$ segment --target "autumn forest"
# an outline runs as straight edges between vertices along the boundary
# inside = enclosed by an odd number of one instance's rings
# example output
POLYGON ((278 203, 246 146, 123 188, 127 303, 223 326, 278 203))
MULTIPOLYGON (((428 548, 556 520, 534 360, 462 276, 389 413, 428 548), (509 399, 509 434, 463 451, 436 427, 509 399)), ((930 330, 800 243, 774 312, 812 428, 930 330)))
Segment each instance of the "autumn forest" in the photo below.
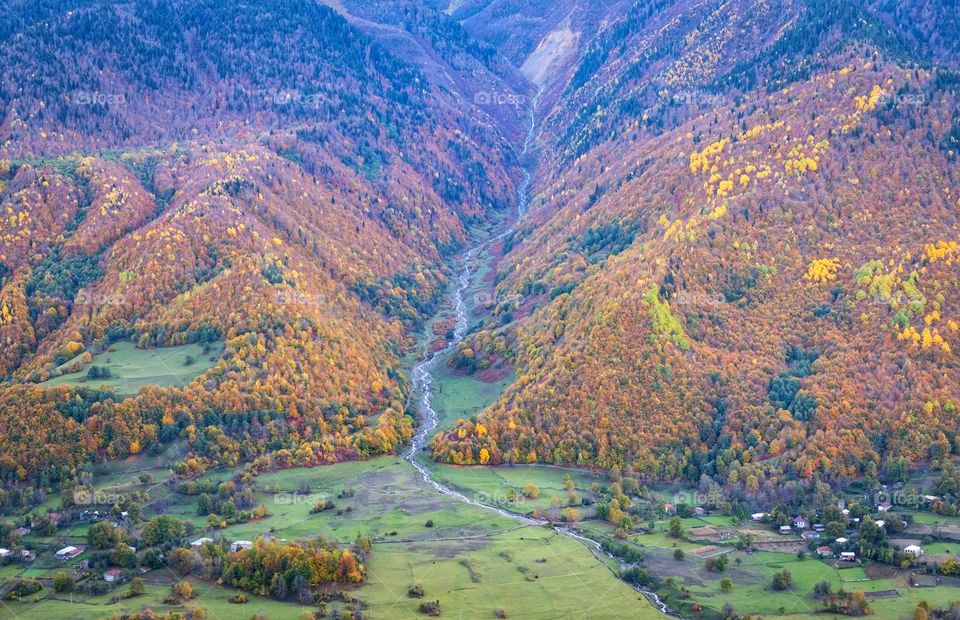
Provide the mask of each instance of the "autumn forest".
MULTIPOLYGON (((463 583, 436 584, 413 567, 423 541, 487 541, 432 553, 486 594, 496 554, 482 550, 514 526, 543 532, 511 542, 509 563, 554 545, 604 575, 581 583, 601 601, 580 615, 549 590, 516 590, 506 601, 528 600, 515 617, 781 617, 811 613, 954 619, 960 609, 940 586, 960 586, 959 558, 939 547, 960 539, 960 212, 960 14, 952 1, 820 0, 532 0, 269 0, 223 4, 207 0, 13 0, 0 7, 0 598, 25 617, 74 617, 63 593, 85 592, 91 617, 228 617, 253 597, 259 617, 305 617, 508 616, 509 609, 451 596, 463 583), (750 563, 830 553, 823 579, 792 563, 771 579, 750 563), (921 575, 932 583, 928 600, 904 595, 921 575), (602 608, 603 598, 639 604, 643 611, 602 608), (886 502, 888 492, 920 499, 909 508, 886 502), (104 591, 107 583, 130 583, 124 595, 104 591), (390 542, 404 542, 408 557, 391 556, 390 542), (865 591, 834 586, 860 580, 865 591)), ((529 587, 548 559, 521 570, 529 587)))

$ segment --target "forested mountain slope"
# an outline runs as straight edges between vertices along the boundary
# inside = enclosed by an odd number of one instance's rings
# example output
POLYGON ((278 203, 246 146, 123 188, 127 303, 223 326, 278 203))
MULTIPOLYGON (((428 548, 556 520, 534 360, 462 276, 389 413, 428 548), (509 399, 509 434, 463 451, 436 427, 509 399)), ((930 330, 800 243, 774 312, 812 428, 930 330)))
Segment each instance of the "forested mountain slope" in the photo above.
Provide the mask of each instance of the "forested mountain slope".
POLYGON ((52 0, 5 3, 0 12, 0 45, 4 59, 0 81, 0 376, 0 477, 51 482, 71 476, 90 457, 134 455, 180 437, 195 448, 191 468, 270 455, 282 462, 324 462, 391 451, 408 439, 412 422, 404 411, 409 384, 398 368, 411 330, 427 315, 446 286, 442 260, 466 241, 470 230, 513 203, 510 152, 491 123, 471 118, 414 67, 400 60, 324 5, 298 0, 227 4, 190 0, 151 3, 52 0), (96 386, 46 388, 43 381, 74 369, 83 372, 118 340, 131 340, 144 348, 223 340, 227 349, 214 366, 186 387, 154 387, 128 400, 96 386))
POLYGON ((780 494, 784 480, 875 475, 903 458, 916 462, 957 453, 960 299, 956 260, 960 257, 959 77, 955 62, 956 25, 926 3, 815 2, 641 2, 599 34, 547 116, 541 151, 546 160, 529 218, 507 242, 497 275, 498 292, 488 318, 454 362, 497 355, 516 362, 517 380, 493 407, 433 441, 436 458, 454 462, 542 462, 625 467, 647 477, 699 479, 703 474, 751 493, 780 494))

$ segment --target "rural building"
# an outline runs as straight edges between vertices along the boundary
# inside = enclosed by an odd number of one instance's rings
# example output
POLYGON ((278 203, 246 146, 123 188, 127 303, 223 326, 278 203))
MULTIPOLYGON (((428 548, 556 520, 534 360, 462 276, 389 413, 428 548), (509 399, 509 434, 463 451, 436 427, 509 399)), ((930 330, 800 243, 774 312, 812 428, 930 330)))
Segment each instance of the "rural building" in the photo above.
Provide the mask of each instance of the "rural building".
POLYGON ((821 557, 829 557, 833 555, 831 548, 828 546, 822 546, 817 548, 816 553, 821 557))
POLYGON ((910 545, 904 548, 904 553, 911 556, 916 557, 923 556, 924 552, 920 546, 916 545, 910 545))
POLYGON ((7 558, 11 557, 12 553, 9 549, 1 548, 0 549, 0 558, 7 558))
POLYGON ((841 552, 840 557, 841 561, 847 561, 851 562, 856 560, 856 556, 855 552, 841 552))
POLYGON ((84 552, 85 548, 81 546, 68 546, 56 552, 56 559, 63 561, 67 561, 75 558, 84 552))
POLYGON ((200 547, 204 544, 209 542, 210 543, 214 542, 213 538, 205 537, 201 537, 191 542, 190 545, 195 548, 200 547))
POLYGON ((21 552, 21 561, 32 561, 36 559, 36 555, 32 552, 28 550, 24 549, 21 552))
POLYGON ((848 539, 844 537, 839 537, 841 538, 837 538, 835 542, 838 544, 846 544, 848 541, 848 539))
POLYGON ((808 521, 803 517, 796 517, 793 521, 793 527, 797 529, 806 529, 808 526, 808 521))
POLYGON ((755 522, 761 522, 767 515, 767 513, 763 512, 759 512, 751 515, 752 521, 755 522))
POLYGON ((231 552, 237 552, 243 549, 250 549, 253 545, 253 541, 243 540, 239 540, 233 542, 230 547, 231 552))
POLYGON ((801 533, 801 537, 805 540, 815 540, 820 538, 820 535, 817 531, 808 530, 801 533))
POLYGON ((784 525, 779 528, 779 533, 783 535, 792 533, 792 528, 789 526, 784 525))
POLYGON ((104 573, 104 580, 108 582, 113 582, 119 579, 121 575, 121 571, 118 569, 110 569, 104 573))

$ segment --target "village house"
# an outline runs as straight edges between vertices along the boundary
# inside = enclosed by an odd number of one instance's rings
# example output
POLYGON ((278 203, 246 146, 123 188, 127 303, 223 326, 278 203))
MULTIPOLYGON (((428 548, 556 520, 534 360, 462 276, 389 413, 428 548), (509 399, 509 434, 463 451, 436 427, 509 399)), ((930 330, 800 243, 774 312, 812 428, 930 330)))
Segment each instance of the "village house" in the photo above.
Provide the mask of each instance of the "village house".
POLYGON ((792 533, 792 529, 790 526, 784 525, 785 526, 780 526, 779 531, 780 535, 786 535, 792 533))
POLYGON ((793 519, 793 527, 800 530, 808 528, 808 522, 806 518, 802 517, 797 517, 793 519))
POLYGON ((232 552, 237 552, 244 549, 250 549, 253 545, 253 541, 243 540, 238 540, 231 543, 230 550, 232 552))
POLYGON ((751 516, 753 522, 761 522, 767 515, 767 513, 763 512, 759 512, 757 513, 753 513, 751 516))
POLYGON ((921 556, 925 553, 920 546, 916 545, 909 545, 904 548, 904 553, 908 555, 912 556, 916 558, 921 556))
POLYGON ((67 546, 56 552, 56 558, 61 561, 67 561, 76 558, 84 552, 85 548, 81 546, 67 546))
POLYGON ((829 546, 819 546, 816 551, 818 556, 823 557, 830 557, 834 554, 829 546))
POLYGON ((107 570, 104 574, 104 580, 111 583, 116 581, 120 578, 121 574, 120 569, 113 569, 107 570))
POLYGON ((841 552, 840 556, 840 560, 850 562, 856 561, 856 552, 841 552))
POLYGON ((207 537, 202 537, 195 540, 190 543, 191 547, 196 548, 200 547, 206 543, 211 543, 215 541, 211 538, 207 537))
POLYGON ((820 533, 810 530, 808 530, 801 533, 802 540, 815 540, 820 538, 820 533))
POLYGON ((8 558, 12 556, 12 554, 11 550, 4 548, 0 548, 0 559, 4 559, 8 558))

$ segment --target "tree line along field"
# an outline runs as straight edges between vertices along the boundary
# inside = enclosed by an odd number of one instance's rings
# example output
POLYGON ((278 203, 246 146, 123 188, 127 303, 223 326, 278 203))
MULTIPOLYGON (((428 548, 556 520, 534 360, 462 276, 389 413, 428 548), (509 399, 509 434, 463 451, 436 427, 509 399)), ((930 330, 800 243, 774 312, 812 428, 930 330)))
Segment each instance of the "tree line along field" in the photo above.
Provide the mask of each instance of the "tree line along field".
MULTIPOLYGON (((133 543, 142 533, 144 522, 161 513, 189 523, 183 544, 202 535, 233 542, 266 536, 289 542, 319 535, 346 545, 363 535, 373 543, 365 562, 366 580, 362 586, 342 589, 351 599, 359 599, 363 618, 417 617, 420 600, 408 597, 407 590, 415 584, 423 588, 425 600, 436 600, 466 617, 487 618, 500 609, 511 617, 534 618, 579 617, 573 610, 588 610, 596 618, 618 618, 626 608, 641 617, 655 617, 659 613, 585 546, 540 526, 520 526, 515 522, 434 493, 425 493, 410 465, 390 457, 309 469, 292 469, 261 474, 256 478, 253 502, 267 507, 268 514, 262 518, 227 524, 198 513, 199 497, 177 491, 169 472, 157 466, 163 458, 145 457, 144 462, 128 462, 129 473, 118 462, 106 468, 92 481, 91 498, 142 497, 142 521, 118 520, 120 529, 131 534, 133 543), (331 506, 316 512, 318 501, 331 506)), ((30 532, 19 543, 40 553, 33 563, 3 567, 3 578, 37 577, 45 585, 42 591, 19 601, 2 600, 4 612, 25 616, 93 618, 151 608, 157 613, 203 607, 211 618, 260 613, 269 618, 299 618, 303 612, 320 608, 247 593, 248 601, 242 604, 228 602, 238 592, 202 578, 197 571, 187 577, 198 596, 177 605, 167 601, 172 586, 184 577, 167 563, 140 575, 138 570, 124 569, 124 582, 103 595, 79 592, 82 583, 101 580, 107 565, 91 571, 72 593, 53 591, 53 575, 95 555, 91 548, 65 565, 52 557, 53 551, 68 544, 89 545, 87 534, 94 523, 64 524, 48 535, 30 532), (111 602, 126 591, 134 575, 145 580, 144 594, 111 602)), ((559 472, 529 472, 529 479, 542 485, 545 494, 567 489, 559 472)), ((238 477, 239 470, 211 471, 189 482, 218 484, 238 477)), ((334 588, 324 609, 346 614, 357 604, 342 601, 334 588)), ((481 499, 493 494, 494 475, 487 484, 478 484, 474 494, 481 499)), ((63 514, 76 514, 78 506, 64 511, 54 497, 41 510, 61 510, 63 514)), ((84 509, 109 511, 109 505, 86 505, 84 509)), ((140 559, 146 553, 138 543, 140 559)))
MULTIPOLYGON (((123 582, 102 593, 81 593, 81 584, 100 581, 110 563, 90 570, 71 593, 53 590, 54 574, 95 556, 93 548, 65 565, 51 555, 66 544, 87 545, 91 522, 64 523, 48 534, 34 530, 18 543, 39 553, 36 561, 0 567, 3 579, 37 578, 45 587, 20 601, 3 600, 6 612, 32 617, 98 617, 150 608, 157 612, 205 608, 210 615, 258 612, 269 618, 299 618, 304 611, 353 612, 369 618, 420 617, 419 603, 433 600, 470 618, 493 617, 499 611, 518 618, 580 617, 578 609, 598 618, 654 617, 660 614, 622 579, 633 580, 657 591, 668 605, 685 615, 718 619, 731 610, 766 617, 812 617, 822 612, 827 598, 814 592, 828 583, 830 592, 863 592, 874 617, 905 617, 924 601, 945 610, 956 597, 951 577, 932 587, 911 587, 911 575, 924 575, 923 564, 893 570, 866 559, 855 564, 817 558, 795 532, 782 537, 771 523, 754 523, 718 508, 676 519, 663 511, 668 500, 696 497, 696 490, 682 487, 633 488, 602 473, 539 466, 485 467, 434 466, 436 479, 487 505, 564 524, 598 541, 619 560, 614 561, 543 526, 526 526, 435 493, 426 493, 408 463, 389 457, 308 469, 289 469, 262 473, 251 480, 239 469, 220 469, 191 478, 172 476, 162 456, 101 467, 90 488, 92 498, 140 497, 142 521, 118 520, 119 526, 137 546, 138 565, 150 551, 142 546, 143 524, 158 515, 169 515, 188 523, 181 545, 203 536, 230 541, 275 538, 286 544, 320 535, 337 544, 349 545, 360 537, 370 540, 370 552, 364 556, 365 580, 363 585, 323 589, 328 600, 306 605, 247 592, 245 604, 230 602, 238 591, 203 577, 201 567, 184 576, 180 565, 165 563, 140 575, 138 570, 123 569, 123 582), (266 515, 247 520, 201 514, 200 499, 188 486, 243 481, 252 482, 252 503, 266 507, 266 515), (628 532, 598 513, 619 485, 629 487, 634 521, 628 532), (189 601, 170 603, 169 592, 185 577, 198 595, 189 601), (136 575, 147 583, 144 594, 118 600, 136 575), (781 592, 771 586, 775 574, 788 571, 791 585, 781 592), (423 589, 423 599, 407 596, 412 585, 423 589), (626 570, 639 560, 640 574, 626 570)), ((923 545, 929 556, 960 558, 960 532, 923 545)), ((32 514, 39 518, 49 510, 76 517, 78 506, 62 509, 62 500, 52 495, 32 514)), ((948 527, 955 519, 918 511, 912 521, 921 525, 936 521, 948 527)), ((84 507, 110 513, 109 503, 84 507)), ((893 512, 913 516, 900 507, 893 512)), ((911 538, 910 529, 897 538, 911 538)))

